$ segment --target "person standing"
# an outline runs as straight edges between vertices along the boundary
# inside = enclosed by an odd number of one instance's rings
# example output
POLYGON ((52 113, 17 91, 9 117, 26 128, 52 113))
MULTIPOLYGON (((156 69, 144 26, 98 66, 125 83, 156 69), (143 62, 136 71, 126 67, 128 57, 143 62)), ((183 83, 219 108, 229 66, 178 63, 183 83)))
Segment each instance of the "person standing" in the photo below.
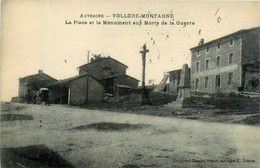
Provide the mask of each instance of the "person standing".
POLYGON ((50 105, 49 102, 49 98, 48 91, 46 90, 44 91, 43 91, 42 95, 43 93, 42 99, 43 97, 43 101, 45 101, 45 105, 50 105))

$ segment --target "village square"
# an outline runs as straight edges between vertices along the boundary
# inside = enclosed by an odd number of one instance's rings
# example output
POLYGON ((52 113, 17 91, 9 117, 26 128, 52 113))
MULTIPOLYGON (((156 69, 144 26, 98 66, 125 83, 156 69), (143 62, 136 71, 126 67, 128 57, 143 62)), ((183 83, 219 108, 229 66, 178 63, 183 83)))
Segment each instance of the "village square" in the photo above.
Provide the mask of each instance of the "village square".
POLYGON ((1 161, 2 167, 83 167, 112 167, 132 168, 155 167, 169 168, 214 167, 260 167, 260 158, 259 151, 260 147, 259 124, 260 118, 259 111, 260 89, 260 57, 259 53, 260 27, 243 29, 207 42, 201 39, 198 44, 190 49, 191 55, 191 62, 184 63, 181 69, 175 69, 165 73, 159 84, 146 83, 146 66, 150 47, 144 44, 138 54, 143 60, 135 64, 142 64, 142 79, 137 79, 127 74, 125 70, 136 67, 129 67, 112 56, 106 57, 98 53, 91 58, 87 52, 87 62, 76 68, 79 74, 69 78, 58 80, 47 74, 41 69, 35 74, 20 77, 19 82, 18 96, 12 98, 11 102, 1 102, 1 161))

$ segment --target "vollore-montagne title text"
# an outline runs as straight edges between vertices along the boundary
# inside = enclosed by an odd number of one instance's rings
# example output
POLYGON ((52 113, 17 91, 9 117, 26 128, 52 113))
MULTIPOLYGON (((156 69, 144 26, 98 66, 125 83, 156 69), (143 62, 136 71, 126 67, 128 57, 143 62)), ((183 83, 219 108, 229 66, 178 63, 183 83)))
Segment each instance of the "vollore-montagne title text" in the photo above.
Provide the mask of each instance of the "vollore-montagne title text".
POLYGON ((187 20, 184 21, 175 19, 175 15, 171 13, 167 14, 168 13, 162 14, 149 13, 145 14, 130 14, 132 13, 124 14, 115 14, 117 13, 109 15, 101 14, 81 14, 79 15, 79 19, 69 20, 65 20, 65 25, 126 25, 124 26, 133 25, 139 25, 137 26, 146 25, 150 26, 154 25, 156 26, 163 25, 177 25, 184 26, 195 25, 195 22, 187 20))

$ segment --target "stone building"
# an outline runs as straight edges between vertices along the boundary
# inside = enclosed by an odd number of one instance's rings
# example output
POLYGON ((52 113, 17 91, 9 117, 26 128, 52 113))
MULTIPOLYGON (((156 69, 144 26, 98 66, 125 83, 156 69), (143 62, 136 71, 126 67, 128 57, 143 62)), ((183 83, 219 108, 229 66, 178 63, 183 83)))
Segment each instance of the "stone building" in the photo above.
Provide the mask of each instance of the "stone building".
POLYGON ((181 70, 182 69, 178 69, 178 70, 169 71, 168 74, 169 72, 169 82, 168 86, 169 84, 168 88, 170 89, 167 89, 171 92, 177 93, 178 91, 178 85, 180 84, 181 70))
POLYGON ((104 92, 104 88, 101 82, 99 81, 94 77, 90 75, 86 74, 82 74, 82 75, 77 76, 70 78, 69 78, 52 83, 46 86, 50 89, 50 102, 53 103, 65 104, 74 105, 79 105, 84 104, 89 102, 93 103, 94 102, 99 102, 102 100, 104 92))
POLYGON ((245 30, 241 30, 217 39, 213 40, 209 42, 205 43, 203 39, 198 46, 191 48, 191 90, 194 92, 206 92, 210 93, 221 92, 253 91, 259 91, 259 79, 260 75, 259 70, 260 55, 259 50, 260 40, 260 27, 245 30), (252 85, 252 83, 254 79, 256 84, 252 85))
POLYGON ((78 105, 95 102, 100 102, 103 100, 105 93, 118 96, 120 95, 129 94, 130 90, 138 87, 138 80, 126 74, 127 66, 120 62, 112 58, 108 57, 97 60, 91 61, 93 62, 78 67, 79 73, 77 76, 52 83, 46 86, 50 89, 50 97, 53 103, 67 104, 74 105, 78 105))
POLYGON ((24 77, 19 79, 19 86, 18 97, 21 98, 25 98, 26 95, 29 94, 32 96, 34 94, 36 94, 37 90, 38 92, 40 88, 45 86, 46 85, 54 82, 57 81, 57 80, 50 76, 42 72, 44 71, 40 70, 39 69, 38 74, 36 74, 24 77))
MULTIPOLYGON (((160 83, 154 90, 156 92, 163 92, 178 93, 178 87, 180 83, 181 73, 181 69, 176 69, 178 70, 174 70, 167 72, 164 76, 164 77, 160 83)), ((188 68, 188 69, 190 73, 190 68, 188 68)))
POLYGON ((124 94, 128 93, 129 90, 133 88, 137 88, 138 86, 139 80, 136 79, 128 75, 126 75, 126 71, 128 67, 124 64, 110 57, 106 57, 98 60, 95 60, 87 64, 81 65, 83 66, 78 67, 79 73, 79 75, 86 73, 90 74, 103 83, 104 87, 104 92, 107 93, 117 95, 124 94))

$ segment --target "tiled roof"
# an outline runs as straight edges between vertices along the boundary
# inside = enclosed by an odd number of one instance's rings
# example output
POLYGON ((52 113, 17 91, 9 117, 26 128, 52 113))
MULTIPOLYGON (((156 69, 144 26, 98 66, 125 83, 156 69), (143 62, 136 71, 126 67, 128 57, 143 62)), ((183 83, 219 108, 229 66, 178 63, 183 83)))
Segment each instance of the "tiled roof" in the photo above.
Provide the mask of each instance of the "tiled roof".
POLYGON ((222 39, 230 37, 235 35, 247 33, 247 32, 252 31, 258 29, 260 29, 260 27, 254 27, 256 28, 247 29, 243 29, 233 33, 227 35, 213 40, 208 42, 201 45, 199 45, 190 49, 190 50, 194 50, 204 46, 207 45, 211 44, 212 43, 216 42, 222 39))
MULTIPOLYGON (((82 74, 84 75, 79 75, 69 78, 61 80, 58 81, 50 84, 46 85, 47 87, 50 86, 65 85, 72 81, 77 79, 88 75, 89 74, 82 74)), ((94 77, 90 75, 89 76, 94 79, 100 83, 100 81, 94 77)))
POLYGON ((126 67, 127 69, 128 66, 118 61, 117 60, 110 57, 105 57, 107 58, 103 58, 101 59, 95 60, 87 64, 82 65, 77 68, 80 68, 84 66, 87 66, 91 64, 98 63, 98 62, 110 59, 126 67))

